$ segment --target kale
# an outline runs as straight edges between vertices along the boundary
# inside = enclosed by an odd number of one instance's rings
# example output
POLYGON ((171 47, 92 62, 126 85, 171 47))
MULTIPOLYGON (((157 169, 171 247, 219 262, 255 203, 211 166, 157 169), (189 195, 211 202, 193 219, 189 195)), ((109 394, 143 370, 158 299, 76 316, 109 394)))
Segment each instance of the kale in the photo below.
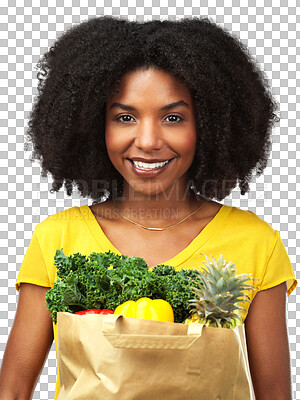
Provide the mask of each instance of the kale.
POLYGON ((158 265, 153 268, 153 273, 158 276, 163 277, 162 281, 163 289, 160 297, 170 303, 173 309, 175 322, 182 322, 188 317, 190 312, 189 309, 190 302, 188 301, 193 298, 190 287, 195 279, 197 281, 198 275, 196 270, 183 270, 177 271, 174 267, 166 265, 158 265))
POLYGON ((192 294, 190 287, 193 280, 197 279, 197 272, 191 269, 177 271, 174 267, 166 265, 156 265, 151 272, 143 258, 137 257, 120 256, 110 251, 103 253, 92 253, 87 257, 77 253, 68 257, 63 253, 63 249, 59 249, 54 258, 57 269, 58 278, 51 289, 46 293, 46 303, 54 322, 57 323, 57 312, 64 311, 73 313, 77 311, 94 308, 102 309, 106 308, 114 310, 119 305, 128 300, 135 301, 142 297, 148 297, 152 299, 160 298, 169 302, 173 309, 175 322, 183 322, 189 315, 188 307, 192 294))

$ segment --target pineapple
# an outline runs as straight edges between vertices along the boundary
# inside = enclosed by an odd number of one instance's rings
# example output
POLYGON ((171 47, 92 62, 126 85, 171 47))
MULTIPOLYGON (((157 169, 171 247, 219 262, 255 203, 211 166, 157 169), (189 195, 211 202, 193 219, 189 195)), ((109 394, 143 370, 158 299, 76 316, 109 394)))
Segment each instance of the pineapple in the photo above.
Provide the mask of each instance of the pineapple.
POLYGON ((203 262, 206 267, 207 265, 208 270, 197 271, 198 275, 197 281, 194 281, 195 286, 191 288, 196 297, 190 300, 191 313, 191 317, 184 321, 185 325, 193 322, 197 322, 205 325, 211 327, 234 328, 238 325, 242 324, 241 310, 245 308, 238 305, 240 300, 249 302, 250 298, 242 291, 254 289, 257 287, 244 282, 252 278, 247 274, 235 275, 236 271, 235 264, 230 262, 227 264, 221 254, 217 262, 214 256, 212 261, 205 255, 207 263, 203 262))

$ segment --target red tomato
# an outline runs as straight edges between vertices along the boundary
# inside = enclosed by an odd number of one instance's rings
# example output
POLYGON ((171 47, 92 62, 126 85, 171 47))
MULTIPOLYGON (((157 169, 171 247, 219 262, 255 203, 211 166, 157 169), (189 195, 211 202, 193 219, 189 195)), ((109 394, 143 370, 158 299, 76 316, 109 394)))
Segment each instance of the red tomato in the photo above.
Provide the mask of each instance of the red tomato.
POLYGON ((114 314, 114 311, 107 309, 101 309, 103 310, 95 309, 91 309, 87 310, 84 310, 76 312, 75 314, 81 315, 92 314, 114 314))

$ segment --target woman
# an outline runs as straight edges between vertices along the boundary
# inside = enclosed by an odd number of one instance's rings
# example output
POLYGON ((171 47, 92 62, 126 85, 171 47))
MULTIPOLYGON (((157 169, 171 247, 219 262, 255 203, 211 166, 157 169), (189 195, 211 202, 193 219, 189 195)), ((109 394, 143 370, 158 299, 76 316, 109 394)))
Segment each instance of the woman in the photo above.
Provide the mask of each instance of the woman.
MULTIPOLYGON (((43 57, 39 64, 39 93, 30 117, 28 136, 34 145, 33 158, 41 161, 43 177, 49 172, 53 175, 52 191, 58 191, 64 183, 69 196, 76 184, 83 198, 89 196, 96 201, 91 206, 73 207, 49 217, 36 227, 20 271, 16 285, 20 292, 17 312, 6 350, 0 380, 0 397, 7 399, 30 399, 54 336, 57 345, 56 332, 45 305, 45 295, 58 276, 53 262, 56 249, 63 248, 66 254, 111 250, 120 253, 142 257, 150 267, 164 263, 179 268, 199 267, 203 260, 201 253, 214 255, 223 254, 225 259, 235 262, 238 273, 248 272, 260 280, 258 293, 253 292, 244 314, 250 368, 256 399, 291 399, 291 379, 286 317, 286 292, 289 296, 298 283, 278 232, 251 212, 221 204, 211 199, 224 200, 238 183, 242 195, 248 192, 253 170, 260 176, 266 166, 271 146, 271 130, 276 117, 277 106, 266 84, 263 74, 240 41, 208 19, 188 19, 177 21, 130 22, 109 17, 90 19, 68 30, 43 57)), ((60 390, 58 378, 55 399, 60 390)))

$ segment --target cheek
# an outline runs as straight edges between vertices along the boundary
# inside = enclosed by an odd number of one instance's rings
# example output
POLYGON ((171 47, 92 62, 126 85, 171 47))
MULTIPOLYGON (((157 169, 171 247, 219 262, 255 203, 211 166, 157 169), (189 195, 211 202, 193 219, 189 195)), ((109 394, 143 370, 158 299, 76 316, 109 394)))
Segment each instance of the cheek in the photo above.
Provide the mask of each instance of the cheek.
POLYGON ((107 128, 106 127, 105 134, 105 142, 107 151, 110 156, 110 154, 112 146, 112 138, 107 128))
POLYGON ((195 129, 190 129, 187 133, 184 138, 184 140, 182 140, 180 144, 181 152, 190 156, 189 158, 193 159, 195 154, 196 146, 197 134, 195 129))
POLYGON ((118 139, 118 135, 108 126, 106 126, 105 135, 105 140, 107 152, 111 160, 112 159, 113 159, 116 154, 120 151, 121 145, 120 140, 120 136, 118 139))

